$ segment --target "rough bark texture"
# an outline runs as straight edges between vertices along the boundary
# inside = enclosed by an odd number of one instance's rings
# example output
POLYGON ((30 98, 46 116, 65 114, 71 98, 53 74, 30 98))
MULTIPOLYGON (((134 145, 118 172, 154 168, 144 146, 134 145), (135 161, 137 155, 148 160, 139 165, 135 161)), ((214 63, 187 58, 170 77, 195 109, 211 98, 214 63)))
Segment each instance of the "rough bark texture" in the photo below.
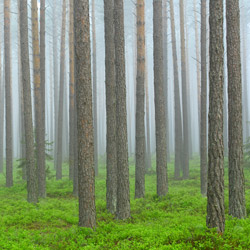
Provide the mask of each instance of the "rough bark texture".
POLYGON ((70 81, 69 92, 70 90, 69 99, 69 116, 70 120, 69 125, 69 134, 70 132, 69 141, 69 177, 72 181, 74 174, 74 169, 75 159, 74 151, 75 133, 74 131, 75 123, 75 75, 74 66, 75 68, 74 59, 75 61, 74 54, 74 12, 73 7, 74 9, 73 1, 70 1, 70 13, 69 20, 70 24, 69 33, 69 59, 70 77, 70 81))
POLYGON ((117 209, 116 214, 117 218, 122 220, 126 219, 130 217, 130 201, 129 178, 128 149, 127 130, 127 122, 126 99, 126 87, 125 64, 125 52, 124 29, 124 17, 123 0, 114 0, 114 16, 115 38, 115 54, 116 56, 115 60, 116 74, 116 100, 120 100, 116 102, 116 129, 117 151, 117 209))
POLYGON ((56 172, 56 178, 57 180, 62 179, 62 146, 63 142, 62 137, 64 136, 63 133, 63 117, 64 113, 63 110, 64 100, 65 70, 65 40, 66 20, 66 0, 63 0, 63 4, 62 23, 61 42, 60 61, 60 88, 59 97, 58 116, 58 120, 57 143, 57 151, 56 172))
POLYGON ((239 0, 227 0, 226 5, 227 33, 227 56, 228 78, 228 97, 229 131, 229 214, 238 218, 243 218, 246 216, 245 193, 244 179, 243 166, 242 167, 243 159, 243 146, 242 123, 242 90, 241 67, 240 42, 240 19, 239 0))
POLYGON ((182 86, 182 103, 183 123, 183 178, 185 179, 189 178, 189 146, 188 125, 188 112, 187 91, 187 83, 186 62, 186 52, 185 43, 184 14, 184 5, 183 0, 180 0, 179 4, 180 10, 180 21, 181 49, 181 66, 182 86))
POLYGON ((40 77, 40 55, 38 25, 37 0, 32 0, 31 5, 32 3, 32 33, 33 55, 33 73, 35 93, 35 125, 36 145, 37 151, 36 155, 37 163, 38 185, 38 191, 40 197, 46 197, 46 185, 45 162, 45 139, 43 135, 42 106, 41 80, 40 77))
POLYGON ((145 78, 145 16, 145 5, 144 0, 137 0, 137 16, 136 14, 137 20, 137 66, 136 89, 136 153, 135 186, 135 198, 140 198, 144 197, 145 193, 145 121, 145 113, 144 109, 145 105, 145 90, 144 86, 145 78))
POLYGON ((13 150, 12 139, 13 135, 12 126, 12 92, 11 69, 10 46, 10 0, 4 0, 4 51, 5 57, 4 55, 5 71, 5 90, 6 112, 6 187, 10 187, 13 186, 13 150))
MULTIPOLYGON (((46 45, 45 34, 45 11, 46 9, 45 4, 46 0, 40 0, 40 67, 41 87, 41 92, 42 112, 42 125, 41 123, 42 129, 42 135, 44 143, 45 144, 45 120, 46 122, 45 113, 45 96, 46 76, 46 65, 45 60, 46 54, 46 50, 45 43, 46 45)), ((45 165, 46 163, 45 154, 44 152, 43 158, 44 156, 44 160, 43 161, 45 165)), ((45 145, 44 146, 45 149, 45 145)))
POLYGON ((27 189, 28 193, 27 198, 28 202, 37 203, 38 201, 38 194, 37 171, 35 162, 34 141, 33 132, 32 109, 31 95, 30 72, 29 52, 28 33, 28 19, 27 4, 27 0, 21 0, 20 3, 20 39, 21 51, 22 73, 23 91, 24 111, 25 135, 26 157, 26 162, 27 184, 27 189))
POLYGON ((98 176, 98 129, 97 106, 97 71, 96 52, 96 34, 95 15, 95 0, 92 0, 92 50, 93 70, 93 107, 94 127, 94 157, 95 171, 95 175, 98 176))
MULTIPOLYGON (((4 106, 5 108, 4 101, 4 81, 2 71, 2 56, 1 43, 0 46, 0 173, 3 173, 3 166, 4 162, 3 155, 3 146, 4 134, 3 136, 4 130, 4 106)), ((0 28, 0 35, 1 33, 1 26, 0 28)))
POLYGON ((155 113, 156 135, 156 160, 157 182, 157 196, 165 196, 168 191, 167 177, 166 172, 167 164, 166 131, 165 105, 164 89, 163 82, 163 46, 162 23, 162 0, 153 0, 153 34, 154 44, 154 79, 155 101, 155 113))
POLYGON ((207 26, 207 15, 206 6, 207 2, 206 0, 202 0, 201 3, 201 98, 200 96, 201 102, 201 115, 200 138, 200 172, 201 190, 201 194, 205 196, 207 193, 207 57, 207 26))
POLYGON ((116 93, 115 62, 114 32, 114 21, 113 16, 114 0, 104 0, 104 10, 105 32, 105 50, 106 54, 105 58, 106 88, 106 102, 107 122, 106 147, 106 152, 107 156, 106 161, 107 172, 106 179, 106 187, 107 189, 106 194, 106 198, 107 210, 113 214, 116 212, 117 194, 117 169, 116 146, 116 93))
POLYGON ((207 226, 211 228, 217 228, 217 232, 224 232, 225 225, 224 190, 224 156, 223 133, 223 95, 224 73, 224 57, 223 34, 223 0, 210 0, 210 15, 209 19, 210 29, 210 46, 209 50, 210 56, 210 65, 209 80, 210 84, 209 95, 209 131, 208 154, 208 179, 207 202, 207 226))
POLYGON ((177 54, 176 43, 175 24, 174 15, 174 11, 173 0, 170 0, 170 11, 171 27, 172 43, 172 47, 174 74, 174 98, 175 120, 175 171, 174 175, 176 179, 180 178, 181 163, 182 145, 182 127, 181 114, 180 93, 179 85, 178 66, 177 54))
POLYGON ((94 228, 96 225, 95 192, 95 181, 94 158, 94 142, 93 127, 92 104, 91 68, 91 63, 90 34, 89 11, 89 0, 74 0, 74 24, 75 46, 75 65, 77 114, 78 142, 78 176, 79 198, 79 226, 94 228))
POLYGON ((165 106, 166 126, 166 130, 167 150, 167 159, 169 163, 170 161, 170 149, 169 130, 169 125, 168 106, 168 19, 169 17, 168 16, 167 1, 165 0, 163 2, 163 60, 164 70, 163 68, 164 74, 164 90, 165 102, 165 106))

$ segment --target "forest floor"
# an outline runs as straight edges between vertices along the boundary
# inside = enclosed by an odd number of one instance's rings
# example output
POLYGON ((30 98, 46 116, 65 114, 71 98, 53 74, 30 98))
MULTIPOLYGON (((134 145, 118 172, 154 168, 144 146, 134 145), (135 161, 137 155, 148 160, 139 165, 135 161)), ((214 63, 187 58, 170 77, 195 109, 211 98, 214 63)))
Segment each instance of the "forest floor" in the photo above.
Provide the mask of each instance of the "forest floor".
MULTIPOLYGON (((200 195, 199 172, 199 161, 197 157, 190 162, 190 179, 176 181, 173 177, 174 169, 173 164, 168 164, 169 182, 169 193, 165 198, 159 199, 156 195, 156 180, 155 169, 146 175, 146 195, 145 199, 134 200, 134 167, 132 161, 130 168, 131 208, 131 219, 124 221, 117 221, 113 215, 107 213, 105 201, 105 172, 104 165, 100 166, 100 173, 96 180, 97 227, 95 231, 78 227, 78 205, 77 200, 72 194, 72 182, 67 179, 67 165, 63 166, 65 177, 60 181, 56 181, 51 171, 51 179, 47 181, 47 199, 41 199, 37 205, 26 203, 26 184, 21 179, 20 174, 15 170, 15 185, 11 188, 5 188, 5 176, 0 174, 0 249, 8 249, 12 250, 29 249, 87 249, 91 250, 96 249, 158 249, 250 249, 250 217, 244 220, 238 220, 226 215, 226 229, 224 235, 218 235, 215 231, 206 229, 206 199, 200 195)), ((246 200, 248 216, 250 212, 250 168, 246 168, 245 172, 246 180, 246 200)), ((228 187, 227 169, 225 169, 225 195, 226 213, 228 213, 228 187)))

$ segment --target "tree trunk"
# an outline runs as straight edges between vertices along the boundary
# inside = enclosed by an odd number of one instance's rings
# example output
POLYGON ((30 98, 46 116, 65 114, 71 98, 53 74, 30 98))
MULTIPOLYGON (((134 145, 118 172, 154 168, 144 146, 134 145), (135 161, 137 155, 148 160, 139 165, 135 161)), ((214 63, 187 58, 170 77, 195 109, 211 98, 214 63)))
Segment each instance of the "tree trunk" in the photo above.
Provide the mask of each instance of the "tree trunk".
POLYGON ((180 92, 179 86, 178 65, 177 55, 176 42, 175 25, 173 0, 170 0, 170 11, 171 27, 172 43, 172 47, 174 74, 174 97, 175 119, 175 171, 174 175, 175 179, 179 179, 180 177, 181 164, 182 144, 182 130, 181 113, 180 92))
POLYGON ((98 176, 98 129, 97 125, 98 127, 97 109, 97 71, 96 52, 96 38, 95 11, 95 0, 92 0, 92 48, 93 72, 93 106, 94 128, 94 157, 95 171, 95 175, 98 176))
POLYGON ((162 23, 162 0, 153 0, 153 23, 154 55, 154 79, 155 101, 155 113, 156 135, 156 160, 157 182, 157 196, 165 196, 168 191, 168 187, 166 171, 167 167, 167 159, 166 136, 166 128, 165 105, 164 91, 163 80, 163 46, 162 23))
POLYGON ((114 2, 113 0, 104 0, 104 11, 105 33, 105 49, 106 53, 105 62, 106 84, 106 108, 107 116, 106 121, 107 125, 106 144, 107 149, 106 150, 107 155, 106 160, 107 175, 106 184, 107 188, 106 195, 107 210, 113 214, 116 212, 117 194, 117 169, 116 146, 117 148, 116 139, 116 91, 115 64, 114 29, 114 18, 113 14, 114 2))
MULTIPOLYGON (((45 122, 46 121, 45 114, 45 96, 46 76, 45 56, 46 54, 45 43, 45 4, 46 0, 40 0, 40 70, 41 84, 41 88, 42 116, 42 125, 41 123, 42 129, 42 136, 45 144, 45 122)), ((46 159, 44 159, 44 164, 46 164, 46 159)), ((44 156, 45 158, 45 154, 44 152, 44 156)), ((44 149, 45 147, 45 145, 44 144, 44 149)))
POLYGON ((140 198, 144 197, 145 193, 145 121, 145 113, 144 109, 145 105, 144 101, 145 97, 145 91, 144 87, 145 77, 145 16, 144 18, 145 12, 145 5, 144 0, 137 0, 137 6, 136 4, 137 16, 136 14, 137 20, 137 66, 136 89, 136 155, 135 178, 135 198, 140 198))
POLYGON ((38 191, 40 197, 46 197, 46 184, 45 163, 45 143, 43 131, 43 124, 42 117, 43 119, 42 112, 43 112, 42 105, 41 81, 40 76, 40 55, 38 29, 38 21, 37 4, 37 0, 32 0, 32 31, 33 53, 33 69, 35 93, 35 125, 36 142, 37 152, 37 162, 38 184, 38 191))
POLYGON ((4 49, 5 57, 4 55, 5 69, 5 90, 6 112, 6 187, 10 187, 13 186, 13 150, 12 139, 13 135, 12 124, 12 91, 11 68, 11 64, 10 41, 10 0, 4 0, 4 49))
POLYGON ((74 55, 74 8, 73 1, 70 1, 70 15, 69 20, 70 18, 69 39, 69 54, 70 80, 70 84, 69 88, 70 92, 69 99, 70 97, 69 104, 69 114, 70 120, 69 127, 70 125, 69 131, 70 135, 69 142, 69 177, 72 181, 74 174, 74 166, 75 162, 74 151, 74 145, 75 139, 74 135, 75 135, 74 131, 75 121, 75 93, 74 88, 75 90, 75 85, 74 66, 75 68, 74 61, 75 60, 74 55))
MULTIPOLYGON (((1 43, 0 46, 0 173, 3 173, 3 168, 4 162, 3 164, 4 159, 3 154, 3 149, 4 131, 4 95, 4 81, 2 71, 2 56, 1 43)), ((1 33, 1 26, 0 28, 0 35, 1 33)))
POLYGON ((170 161, 170 150, 169 131, 169 125, 168 106, 168 17, 167 2, 168 1, 164 0, 163 5, 163 51, 164 77, 164 86, 165 104, 166 124, 166 128, 167 148, 167 159, 169 163, 170 161))
POLYGON ((183 174, 183 178, 188 180, 189 176, 189 146, 188 125, 188 112, 187 91, 187 86, 186 65, 186 52, 185 43, 184 14, 184 5, 183 0, 180 0, 179 5, 180 3, 180 24, 181 44, 181 65, 182 85, 182 103, 183 123, 183 174))
POLYGON ((223 34, 223 0, 212 0, 210 3, 210 9, 209 11, 210 15, 209 19, 210 29, 210 44, 209 48, 210 60, 210 65, 209 80, 210 84, 209 95, 209 132, 208 155, 208 174, 207 207, 207 226, 211 228, 217 228, 217 232, 224 232, 225 225, 224 188, 224 156, 223 133, 223 95, 224 73, 224 57, 223 34))
POLYGON ((117 192, 117 209, 116 214, 117 218, 122 220, 126 219, 130 217, 130 201, 129 178, 128 149, 127 130, 127 122, 126 99, 126 86, 125 63, 125 52, 124 29, 124 17, 123 0, 114 0, 114 12, 115 44, 115 51, 116 59, 115 57, 116 77, 116 100, 120 100, 116 104, 116 125, 117 155, 117 185, 118 183, 117 192))
POLYGON ((62 179, 62 146, 63 142, 62 137, 64 136, 63 133, 63 117, 64 111, 63 113, 64 97, 65 73, 64 75, 65 69, 65 40, 66 20, 66 0, 63 0, 63 4, 62 9, 63 7, 62 19, 62 23, 61 42, 60 63, 60 87, 59 98, 58 115, 58 119, 57 142, 57 151, 56 172, 56 179, 58 180, 62 179))
POLYGON ((227 56, 228 78, 228 93, 229 135, 229 214, 238 218, 244 218, 246 215, 245 193, 243 165, 243 150, 242 115, 242 90, 241 67, 240 42, 240 17, 239 0, 228 0, 226 4, 227 33, 227 56))
POLYGON ((201 115, 200 138, 200 168, 201 194, 205 196, 207 193, 207 57, 207 5, 206 7, 207 2, 206 0, 202 0, 201 3, 201 98, 200 96, 201 102, 201 115))
POLYGON ((94 228, 96 225, 95 192, 95 181, 94 158, 94 138, 92 108, 92 97, 91 74, 91 59, 90 36, 89 11, 89 0, 74 0, 74 25, 75 47, 75 65, 76 87, 77 117, 78 139, 78 162, 79 200, 79 226, 94 228))
POLYGON ((28 202, 37 203, 38 201, 38 194, 37 171, 35 162, 34 141, 33 132, 32 109, 31 95, 30 72, 29 54, 28 31, 28 17, 27 4, 27 0, 20 0, 20 37, 21 51, 22 71, 23 93, 24 109, 25 135, 26 157, 27 186, 28 196, 27 198, 28 202))

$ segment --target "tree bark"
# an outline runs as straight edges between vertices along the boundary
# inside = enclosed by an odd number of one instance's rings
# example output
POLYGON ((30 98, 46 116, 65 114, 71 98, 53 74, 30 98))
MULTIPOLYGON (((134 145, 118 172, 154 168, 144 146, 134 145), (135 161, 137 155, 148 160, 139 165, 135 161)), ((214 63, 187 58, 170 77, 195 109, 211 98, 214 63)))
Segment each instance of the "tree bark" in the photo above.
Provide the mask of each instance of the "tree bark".
MULTIPOLYGON (((4 95, 4 80, 2 72, 2 56, 1 43, 0 45, 0 173, 3 173, 4 158, 3 155, 3 149, 4 131, 4 95)), ((1 26, 0 28, 0 35, 1 33, 1 26)))
POLYGON ((201 102, 201 115, 200 138, 200 176, 201 194, 205 196, 207 193, 207 57, 207 20, 207 5, 206 7, 207 2, 206 0, 202 0, 201 3, 201 98, 200 96, 201 102))
POLYGON ((27 4, 27 0, 20 0, 20 39, 21 51, 22 71, 23 93, 24 109, 25 135, 26 157, 26 162, 27 184, 27 192, 28 190, 27 198, 28 202, 34 203, 38 203, 38 192, 37 171, 35 162, 34 141, 33 132, 32 109, 31 95, 30 72, 29 52, 28 33, 28 17, 27 4))
POLYGON ((180 25, 181 45, 181 66, 182 86, 182 103, 183 123, 183 178, 188 180, 189 176, 189 146, 188 125, 188 108, 187 95, 187 91, 186 60, 186 52, 185 43, 184 14, 184 5, 183 0, 180 0, 179 4, 180 10, 180 25))
POLYGON ((10 187, 13 186, 13 144, 12 146, 13 141, 12 136, 13 138, 12 121, 12 89, 11 68, 11 64, 10 41, 10 0, 4 0, 4 44, 5 62, 5 90, 6 112, 6 187, 10 187))
POLYGON ((38 185, 38 191, 40 197, 46 197, 46 184, 45 163, 45 139, 43 135, 43 125, 42 117, 43 119, 42 112, 43 112, 42 105, 41 79, 40 78, 40 55, 39 42, 38 23, 37 2, 36 0, 32 0, 32 32, 33 54, 33 73, 35 92, 35 129, 36 139, 37 157, 36 155, 37 163, 38 185))
POLYGON ((113 14, 114 2, 113 0, 104 0, 104 11, 105 33, 105 49, 106 53, 105 62, 106 84, 106 108, 107 116, 106 121, 107 125, 106 144, 106 154, 107 152, 106 161, 106 166, 107 170, 106 183, 107 188, 106 195, 107 210, 113 214, 116 212, 117 194, 117 169, 116 146, 117 148, 116 139, 116 86, 115 63, 115 56, 114 33, 114 18, 113 14))
POLYGON ((174 11, 173 0, 170 0, 170 11, 171 27, 172 43, 172 47, 174 74, 174 98, 175 120, 175 171, 174 175, 175 179, 179 179, 180 177, 181 164, 182 144, 182 128, 181 113, 180 92, 179 86, 178 65, 177 54, 176 43, 175 24, 174 15, 174 11))
POLYGON ((224 187, 224 156, 223 133, 223 95, 224 73, 224 56, 223 33, 223 0, 210 0, 210 15, 209 19, 210 29, 210 45, 209 49, 210 59, 210 65, 209 80, 210 84, 209 95, 209 131, 208 154, 208 174, 207 207, 207 226, 211 228, 217 228, 217 232, 224 232, 225 226, 224 187))
POLYGON ((74 12, 73 7, 74 9, 73 1, 70 1, 70 15, 69 20, 70 18, 69 39, 69 57, 70 77, 70 84, 69 88, 70 92, 69 99, 70 97, 69 104, 69 113, 70 121, 69 126, 70 126, 69 130, 70 134, 69 143, 69 177, 72 181, 74 174, 74 166, 75 162, 74 151, 74 145, 75 139, 74 135, 75 135, 74 131, 75 121, 75 90, 74 92, 75 86, 75 78, 74 73, 75 75, 74 66, 75 68, 74 59, 75 61, 74 54, 74 12))
POLYGON ((137 66, 136 89, 136 153, 135 186, 135 198, 140 198, 144 197, 145 193, 145 121, 145 109, 144 111, 145 103, 144 101, 145 97, 145 91, 144 87, 145 83, 145 39, 145 4, 144 0, 137 0, 136 11, 137 9, 137 16, 136 14, 137 20, 137 66))
POLYGON ((244 218, 246 215, 245 192, 243 165, 243 143, 242 120, 242 89, 241 66, 240 43, 240 17, 239 0, 227 0, 226 5, 227 33, 227 56, 228 78, 228 109, 229 119, 228 123, 229 129, 229 214, 238 218, 244 218))
POLYGON ((164 196, 167 194, 168 190, 167 176, 166 172, 167 166, 167 159, 166 136, 166 128, 165 105, 164 91, 163 80, 163 46, 162 23, 162 0, 153 0, 153 24, 154 56, 154 79, 155 101, 155 113, 156 135, 156 160, 157 182, 157 196, 164 196))
POLYGON ((116 79, 116 100, 120 100, 116 102, 116 125, 117 155, 117 209, 116 213, 117 219, 123 220, 130 217, 130 201, 129 178, 128 149, 127 130, 127 122, 126 99, 126 86, 125 63, 125 52, 124 29, 124 17, 123 0, 114 0, 114 17, 115 39, 115 51, 116 59, 115 57, 116 79))
POLYGON ((57 143, 57 151, 56 172, 56 179, 58 180, 62 179, 62 149, 63 139, 62 141, 63 133, 63 114, 64 114, 63 110, 64 102, 65 74, 65 40, 66 20, 66 0, 63 0, 63 4, 62 23, 61 42, 60 63, 60 88, 59 97, 58 116, 58 120, 57 143))
POLYGON ((92 97, 91 74, 91 59, 90 36, 89 9, 89 0, 74 0, 74 25, 75 47, 75 61, 76 91, 77 113, 78 143, 78 176, 79 198, 79 227, 87 227, 94 228, 96 225, 95 192, 95 181, 94 158, 94 138, 92 108, 92 97))

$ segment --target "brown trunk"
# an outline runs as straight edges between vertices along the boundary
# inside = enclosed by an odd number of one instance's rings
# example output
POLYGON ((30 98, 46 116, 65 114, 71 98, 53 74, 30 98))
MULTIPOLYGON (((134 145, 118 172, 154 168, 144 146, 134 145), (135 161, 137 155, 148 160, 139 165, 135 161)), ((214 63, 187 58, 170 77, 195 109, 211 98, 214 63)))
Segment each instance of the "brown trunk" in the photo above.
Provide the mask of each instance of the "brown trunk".
POLYGON ((181 44, 181 66, 182 86, 182 103, 183 123, 183 174, 183 178, 185 179, 189 178, 189 145, 188 126, 188 112, 187 107, 188 109, 187 96, 187 86, 186 65, 186 52, 185 43, 184 14, 184 5, 183 0, 180 0, 180 24, 181 44))
POLYGON ((130 217, 130 201, 129 178, 128 149, 127 130, 127 122, 126 99, 126 86, 125 63, 125 52, 124 29, 124 17, 123 0, 114 0, 114 17, 115 39, 115 54, 116 56, 115 60, 116 74, 116 100, 120 100, 116 104, 116 129, 117 151, 117 209, 116 214, 117 218, 122 220, 126 219, 130 217))
MULTIPOLYGON (((0 45, 0 173, 3 173, 3 160, 4 162, 3 155, 3 140, 4 134, 3 136, 4 130, 4 81, 2 75, 2 56, 1 43, 0 45)), ((1 33, 1 26, 0 28, 0 35, 1 33)))
POLYGON ((12 138, 13 134, 12 127, 12 92, 11 69, 11 64, 10 41, 10 0, 4 0, 4 49, 5 57, 4 55, 5 71, 5 90, 6 112, 6 165, 6 187, 10 187, 13 186, 13 151, 12 138))
POLYGON ((227 32, 227 56, 228 78, 228 92, 229 134, 229 214, 238 218, 244 218, 246 215, 245 193, 243 165, 243 147, 242 124, 242 90, 241 67, 240 42, 240 17, 239 0, 228 0, 226 6, 227 32))
POLYGON ((41 81, 40 76, 40 55, 39 42, 38 23, 37 2, 36 0, 32 0, 32 32, 33 54, 33 73, 35 92, 35 132, 36 136, 37 158, 36 156, 37 162, 38 184, 38 191, 40 197, 46 197, 46 184, 45 163, 45 143, 43 131, 43 125, 42 117, 43 119, 42 112, 43 112, 42 105, 41 81))
POLYGON ((97 70, 96 63, 97 65, 96 58, 96 38, 95 12, 95 0, 92 0, 92 49, 93 71, 93 106, 94 128, 94 157, 95 171, 95 175, 98 176, 98 130, 97 125, 98 127, 97 114, 97 70))
POLYGON ((105 59, 106 87, 106 106, 107 118, 106 122, 107 124, 106 145, 107 149, 106 150, 107 153, 106 160, 107 175, 106 184, 107 188, 106 195, 107 210, 113 214, 116 212, 117 194, 117 170, 116 147, 116 95, 115 62, 114 32, 114 21, 113 16, 114 0, 104 0, 104 10, 105 32, 105 47, 106 55, 105 59))
POLYGON ((66 0, 63 0, 63 4, 62 23, 61 42, 60 63, 60 87, 59 98, 58 115, 58 119, 57 142, 57 151, 56 172, 56 178, 57 180, 62 179, 62 146, 63 142, 62 137, 66 135, 63 135, 63 117, 64 111, 63 113, 64 99, 65 72, 65 40, 66 20, 66 0))
POLYGON ((210 41, 209 50, 210 60, 209 83, 210 83, 209 90, 209 131, 208 154, 208 174, 207 207, 207 226, 211 228, 217 228, 217 232, 224 232, 225 226, 224 187, 224 156, 223 133, 223 95, 224 73, 224 57, 223 34, 223 0, 212 0, 210 3, 210 7, 209 11, 210 15, 209 19, 210 29, 210 41))
POLYGON ((207 27, 207 5, 206 7, 207 2, 206 0, 202 0, 201 3, 201 99, 201 115, 200 138, 200 174, 201 194, 205 196, 207 193, 207 57, 207 27))
POLYGON ((144 107, 145 91, 144 87, 145 83, 145 39, 145 5, 144 0, 137 0, 137 6, 136 4, 137 13, 136 18, 137 16, 137 66, 136 89, 136 153, 135 186, 135 198, 140 198, 144 197, 145 193, 145 121, 145 112, 144 107))
POLYGON ((165 104, 166 124, 166 128, 167 148, 167 159, 169 163, 170 161, 170 150, 169 131, 169 125, 168 106, 168 15, 167 2, 168 1, 164 0, 163 5, 163 53, 164 75, 164 86, 165 104))
POLYGON ((27 184, 27 188, 28 194, 27 198, 28 202, 37 203, 38 201, 38 194, 37 171, 35 162, 34 141, 33 132, 32 109, 31 95, 30 74, 29 52, 28 35, 28 17, 27 4, 27 0, 21 0, 20 3, 20 31, 21 29, 20 36, 21 51, 22 71, 23 93, 24 109, 25 135, 26 157, 26 162, 27 184))
POLYGON ((70 81, 69 92, 70 90, 69 99, 70 97, 69 104, 69 114, 70 120, 69 127, 70 125, 69 131, 70 135, 69 142, 69 177, 72 181, 74 174, 74 166, 75 162, 74 151, 74 145, 75 139, 74 135, 75 135, 74 131, 75 121, 75 93, 74 89, 75 89, 74 67, 74 29, 73 31, 74 25, 74 9, 73 1, 70 1, 70 14, 69 21, 70 19, 69 38, 69 57, 70 77, 70 81))
POLYGON ((155 113, 156 135, 156 160, 157 182, 157 196, 165 196, 168 191, 168 187, 166 171, 167 165, 166 130, 165 105, 164 91, 163 80, 163 46, 162 23, 162 0, 153 0, 153 27, 154 51, 154 79, 155 101, 155 113))
POLYGON ((177 53, 176 44, 175 23, 174 16, 174 11, 173 0, 170 0, 170 14, 171 24, 172 46, 173 62, 174 72, 174 98, 175 120, 175 174, 174 172, 175 179, 179 179, 180 177, 181 164, 182 144, 182 130, 181 113, 180 92, 179 86, 178 67, 177 53))
POLYGON ((92 108, 92 97, 91 74, 91 61, 90 34, 89 11, 89 0, 74 0, 74 25, 75 47, 75 61, 76 91, 77 113, 78 143, 78 156, 79 164, 78 162, 79 200, 79 226, 94 228, 96 225, 95 192, 95 181, 94 158, 94 138, 92 108))

